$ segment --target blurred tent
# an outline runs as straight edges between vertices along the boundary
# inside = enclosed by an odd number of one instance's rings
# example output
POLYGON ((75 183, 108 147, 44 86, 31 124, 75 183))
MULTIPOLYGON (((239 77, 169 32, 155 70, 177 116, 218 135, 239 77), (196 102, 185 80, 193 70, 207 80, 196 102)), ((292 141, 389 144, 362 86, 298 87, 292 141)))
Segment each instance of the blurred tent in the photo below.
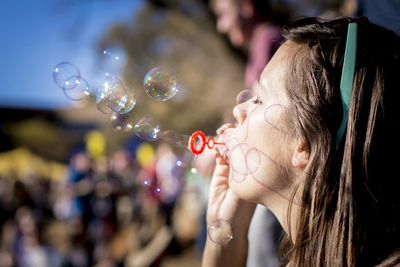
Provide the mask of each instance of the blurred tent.
POLYGON ((71 121, 62 118, 56 111, 52 110, 5 108, 0 108, 0 130, 2 138, 0 153, 6 151, 20 147, 24 147, 36 154, 44 158, 58 161, 66 163, 73 149, 78 146, 81 146, 83 142, 83 136, 89 131, 98 126, 94 123, 89 121, 85 122, 71 121))
POLYGON ((61 181, 66 178, 67 172, 67 165, 54 161, 50 161, 46 160, 39 156, 33 153, 29 150, 25 148, 20 147, 10 151, 0 153, 0 176, 11 179, 18 179, 20 180, 32 178, 32 177, 49 179, 56 182, 61 181))

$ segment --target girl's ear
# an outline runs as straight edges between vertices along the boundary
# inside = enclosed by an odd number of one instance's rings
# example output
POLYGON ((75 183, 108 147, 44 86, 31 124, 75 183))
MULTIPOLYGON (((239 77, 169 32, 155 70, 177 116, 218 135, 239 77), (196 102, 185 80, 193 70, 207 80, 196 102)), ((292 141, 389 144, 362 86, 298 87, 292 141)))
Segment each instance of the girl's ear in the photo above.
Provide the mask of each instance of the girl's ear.
POLYGON ((309 148, 305 141, 304 140, 300 140, 295 146, 295 149, 292 158, 292 165, 297 168, 303 169, 307 166, 309 159, 309 148))

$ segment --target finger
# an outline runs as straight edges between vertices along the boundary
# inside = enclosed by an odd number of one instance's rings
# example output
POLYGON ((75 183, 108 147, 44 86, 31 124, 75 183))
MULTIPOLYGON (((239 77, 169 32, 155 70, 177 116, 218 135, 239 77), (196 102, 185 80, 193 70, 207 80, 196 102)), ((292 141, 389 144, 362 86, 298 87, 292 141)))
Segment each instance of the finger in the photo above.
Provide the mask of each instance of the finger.
POLYGON ((230 128, 234 128, 234 125, 231 123, 226 123, 224 124, 220 127, 217 129, 217 134, 219 134, 219 135, 223 133, 226 129, 230 128))
POLYGON ((227 165, 229 164, 227 159, 226 155, 223 155, 218 152, 216 152, 216 156, 215 157, 217 166, 218 165, 227 165))

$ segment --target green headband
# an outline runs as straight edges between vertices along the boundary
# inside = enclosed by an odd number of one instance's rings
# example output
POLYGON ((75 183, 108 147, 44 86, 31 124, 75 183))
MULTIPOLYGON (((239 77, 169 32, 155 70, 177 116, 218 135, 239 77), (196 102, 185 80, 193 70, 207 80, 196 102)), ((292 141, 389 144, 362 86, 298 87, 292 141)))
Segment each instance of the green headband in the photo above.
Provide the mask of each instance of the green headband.
POLYGON ((340 143, 343 137, 346 127, 348 119, 349 106, 351 98, 354 78, 356 58, 357 44, 357 23, 349 23, 348 28, 344 59, 341 78, 340 87, 342 101, 343 107, 343 118, 339 129, 337 133, 336 138, 337 143, 340 143))

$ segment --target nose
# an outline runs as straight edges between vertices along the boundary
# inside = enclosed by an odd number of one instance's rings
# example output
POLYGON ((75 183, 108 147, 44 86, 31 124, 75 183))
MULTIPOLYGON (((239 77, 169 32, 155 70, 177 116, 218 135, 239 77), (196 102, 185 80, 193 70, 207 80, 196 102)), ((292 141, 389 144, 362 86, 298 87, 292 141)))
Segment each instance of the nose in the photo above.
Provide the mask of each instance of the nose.
POLYGON ((246 104, 244 103, 236 105, 233 109, 233 115, 236 120, 239 124, 243 124, 247 116, 247 110, 244 105, 246 104))
POLYGON ((240 92, 239 93, 236 98, 237 105, 234 107, 233 111, 233 115, 236 120, 241 124, 243 123, 247 116, 248 112, 248 106, 249 100, 253 99, 255 97, 255 93, 254 90, 244 90, 240 92))

